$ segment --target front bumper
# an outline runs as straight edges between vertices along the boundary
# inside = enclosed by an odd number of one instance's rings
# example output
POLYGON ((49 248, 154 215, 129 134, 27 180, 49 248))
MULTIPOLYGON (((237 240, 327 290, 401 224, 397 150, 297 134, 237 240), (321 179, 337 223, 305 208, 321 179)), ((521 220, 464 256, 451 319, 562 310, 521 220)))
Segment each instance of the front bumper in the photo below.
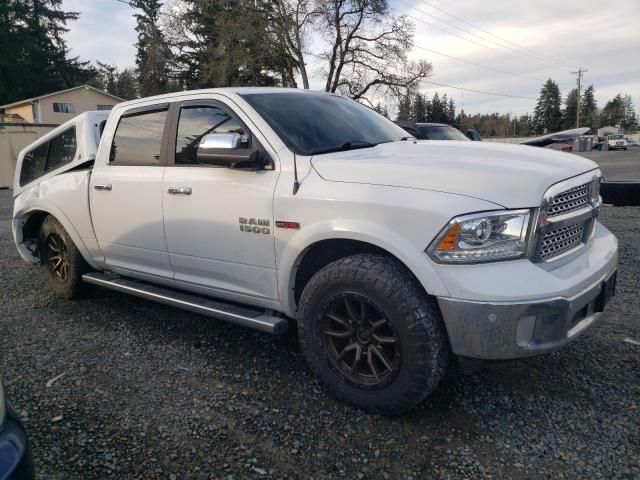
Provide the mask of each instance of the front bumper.
POLYGON ((570 298, 557 297, 541 300, 518 302, 498 302, 494 303, 467 301, 448 298, 438 298, 439 303, 450 339, 452 351, 459 356, 485 360, 504 360, 522 358, 551 352, 565 345, 577 337, 598 319, 605 306, 615 293, 616 270, 614 265, 614 269, 582 292, 570 298))
POLYGON ((17 416, 11 409, 8 409, 7 416, 4 423, 0 428, 0 480, 31 480, 35 478, 31 450, 26 433, 17 416))

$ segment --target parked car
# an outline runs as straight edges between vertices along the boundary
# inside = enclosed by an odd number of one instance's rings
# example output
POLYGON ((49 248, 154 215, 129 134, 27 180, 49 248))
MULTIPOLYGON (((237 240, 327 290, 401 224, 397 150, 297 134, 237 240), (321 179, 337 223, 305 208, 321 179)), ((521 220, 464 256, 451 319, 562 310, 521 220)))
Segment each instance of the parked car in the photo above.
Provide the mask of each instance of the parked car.
POLYGON ((626 139, 625 140, 628 148, 636 147, 640 147, 640 141, 639 141, 628 136, 624 138, 626 139))
POLYGON ((398 121, 394 122, 417 139, 426 140, 451 140, 468 141, 470 139, 457 129, 446 124, 436 123, 426 123, 407 121, 398 121))
POLYGON ((358 103, 336 95, 294 89, 232 88, 181 92, 122 103, 111 110, 98 145, 95 112, 74 118, 25 148, 19 155, 14 186, 13 235, 22 259, 41 267, 49 287, 62 298, 76 298, 92 283, 279 335, 295 320, 304 357, 321 382, 335 396, 370 411, 396 415, 418 404, 435 389, 453 357, 468 363, 521 358, 551 352, 573 340, 596 321, 615 290, 618 240, 597 221, 601 172, 595 163, 579 156, 509 144, 417 141, 390 121, 358 103))
POLYGON ((616 134, 612 135, 608 135, 604 138, 607 144, 608 150, 627 150, 627 143, 624 137, 624 135, 620 134, 616 134))
POLYGON ((5 397, 4 389, 0 378, 0 480, 30 480, 35 478, 34 473, 31 449, 26 432, 18 416, 9 406, 5 397))

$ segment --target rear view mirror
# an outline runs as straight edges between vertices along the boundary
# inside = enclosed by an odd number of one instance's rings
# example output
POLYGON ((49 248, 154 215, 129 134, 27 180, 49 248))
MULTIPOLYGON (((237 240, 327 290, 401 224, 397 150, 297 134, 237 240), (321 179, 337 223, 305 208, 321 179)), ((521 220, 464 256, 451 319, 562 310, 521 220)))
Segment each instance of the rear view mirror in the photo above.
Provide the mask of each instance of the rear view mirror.
POLYGON ((242 148, 242 136, 238 133, 214 133, 205 135, 201 140, 197 152, 197 157, 198 163, 205 164, 222 166, 232 168, 264 169, 271 164, 271 160, 265 161, 265 154, 258 149, 242 148))

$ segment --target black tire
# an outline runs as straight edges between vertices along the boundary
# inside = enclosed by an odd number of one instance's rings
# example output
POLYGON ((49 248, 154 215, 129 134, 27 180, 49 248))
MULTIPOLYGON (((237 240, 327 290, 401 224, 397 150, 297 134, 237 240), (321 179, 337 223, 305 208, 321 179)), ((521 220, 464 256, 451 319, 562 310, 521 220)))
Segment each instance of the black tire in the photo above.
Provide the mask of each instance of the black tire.
POLYGON ((48 285, 59 298, 70 299, 82 297, 89 291, 89 285, 82 281, 82 275, 91 271, 91 268, 84 259, 66 231, 54 216, 47 216, 42 223, 38 240, 38 249, 41 265, 48 285))
POLYGON ((381 254, 358 254, 332 262, 315 274, 305 287, 299 302, 298 329, 301 348, 310 367, 327 390, 337 398, 370 412, 396 416, 410 410, 432 393, 446 372, 450 354, 448 340, 439 309, 434 299, 427 295, 410 272, 397 260, 381 254), (370 364, 371 348, 378 349, 384 345, 369 346, 380 338, 372 334, 361 335, 361 329, 343 342, 361 342, 361 348, 351 348, 353 361, 343 351, 336 357, 335 336, 344 336, 365 324, 374 325, 370 320, 345 328, 345 332, 336 332, 331 322, 338 318, 342 324, 346 317, 353 318, 354 308, 347 305, 361 298, 361 319, 382 314, 387 319, 385 339, 393 338, 393 350, 386 352, 386 363, 377 363, 384 366, 383 378, 375 373, 376 368, 370 364), (367 365, 374 376, 367 377, 359 354, 368 347, 367 365), (342 314, 335 313, 343 300, 347 304, 342 314))

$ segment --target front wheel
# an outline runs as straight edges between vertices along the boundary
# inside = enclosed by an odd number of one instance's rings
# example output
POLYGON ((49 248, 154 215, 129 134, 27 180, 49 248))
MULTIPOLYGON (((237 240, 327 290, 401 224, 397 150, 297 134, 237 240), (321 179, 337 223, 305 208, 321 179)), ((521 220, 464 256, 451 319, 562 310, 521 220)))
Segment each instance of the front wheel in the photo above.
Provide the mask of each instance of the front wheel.
POLYGON ((38 249, 41 263, 47 283, 57 296, 66 299, 76 298, 84 295, 89 286, 82 281, 82 275, 92 270, 86 262, 62 225, 52 216, 47 216, 42 224, 38 241, 38 249))
POLYGON ((400 262, 387 256, 376 254, 359 254, 335 261, 315 274, 305 288, 300 300, 298 322, 299 337, 306 360, 323 385, 336 397, 368 411, 392 415, 403 413, 415 406, 434 390, 445 373, 449 355, 448 341, 439 310, 434 300, 425 293, 416 280, 400 262))

